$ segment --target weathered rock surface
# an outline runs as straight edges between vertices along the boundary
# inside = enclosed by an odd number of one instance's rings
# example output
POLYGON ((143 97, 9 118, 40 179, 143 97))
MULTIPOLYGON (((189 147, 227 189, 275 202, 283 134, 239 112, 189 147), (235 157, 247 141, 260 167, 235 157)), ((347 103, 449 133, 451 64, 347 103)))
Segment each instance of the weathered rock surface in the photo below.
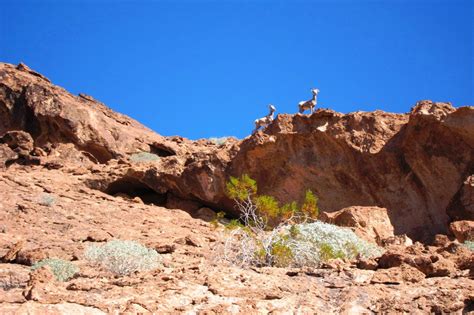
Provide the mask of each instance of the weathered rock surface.
POLYGON ((179 137, 163 138, 128 117, 115 113, 87 95, 73 96, 27 66, 0 64, 0 207, 0 314, 202 313, 207 314, 236 313, 414 313, 466 313, 474 310, 474 257, 466 246, 438 237, 438 246, 410 245, 407 238, 399 235, 386 238, 384 233, 406 233, 417 239, 428 239, 440 232, 446 232, 449 219, 445 209, 464 215, 469 194, 465 187, 466 178, 472 174, 472 107, 456 109, 448 104, 422 102, 408 115, 388 114, 383 112, 342 114, 322 109, 310 116, 281 115, 265 130, 240 142, 231 139, 221 146, 205 140, 192 141, 179 137), (235 211, 223 193, 227 177, 247 172, 259 181, 260 190, 286 201, 300 198, 307 187, 319 194, 321 209, 333 212, 349 206, 359 206, 349 211, 350 224, 368 238, 383 238, 387 251, 382 257, 361 262, 331 261, 321 269, 256 268, 245 270, 221 264, 213 249, 223 243, 222 230, 207 222, 213 217, 213 210, 235 211), (111 239, 134 240, 157 250, 163 256, 163 266, 155 270, 119 277, 88 263, 83 254, 87 245, 106 242, 111 239), (81 271, 67 282, 55 281, 46 267, 32 272, 29 266, 49 256, 69 260, 81 271))
POLYGON ((448 207, 474 166, 474 107, 455 108, 448 104, 425 101, 418 103, 409 114, 389 114, 382 112, 358 112, 345 115, 321 109, 311 116, 289 115, 280 115, 266 131, 244 140, 237 155, 232 161, 231 174, 247 172, 260 183, 262 193, 270 193, 277 196, 285 202, 292 198, 300 198, 306 189, 312 189, 320 198, 320 207, 325 211, 332 212, 350 206, 376 206, 386 208, 395 230, 395 234, 406 234, 415 240, 428 240, 438 233, 446 234, 449 219, 446 213, 448 207))
POLYGON ((470 241, 474 241, 474 221, 470 221, 464 220, 463 221, 459 221, 453 222, 450 224, 450 229, 458 241, 462 243, 466 241, 466 240, 470 241))
POLYGON ((472 202, 470 175, 474 173, 474 107, 453 108, 449 103, 420 102, 407 114, 391 114, 380 111, 351 113, 346 115, 323 109, 309 116, 280 114, 267 129, 241 141, 229 140, 223 145, 217 145, 205 140, 193 142, 180 137, 163 138, 132 119, 116 113, 87 95, 73 96, 24 65, 0 64, 0 135, 8 131, 21 130, 30 134, 38 151, 46 153, 41 161, 50 168, 64 167, 59 161, 50 161, 56 155, 74 160, 79 164, 88 159, 94 162, 105 163, 117 158, 119 162, 97 168, 86 180, 91 187, 114 193, 121 192, 137 196, 139 191, 153 192, 160 195, 155 204, 174 206, 176 199, 190 201, 189 212, 196 211, 203 206, 236 214, 231 202, 223 195, 228 176, 247 173, 257 180, 261 193, 274 195, 282 202, 301 200, 306 189, 311 189, 319 196, 321 210, 333 212, 349 206, 372 206, 386 208, 396 234, 405 234, 416 240, 431 241, 436 234, 447 234, 450 218, 469 219, 472 202), (162 158, 144 163, 129 160, 132 154, 140 151, 154 153, 162 158), (63 152, 78 152, 69 156, 63 152), (132 187, 134 191, 128 192, 126 186, 132 187), (59 149, 66 144, 73 147, 59 149))
POLYGON ((387 213, 387 209, 376 207, 361 207, 355 206, 342 209, 338 211, 330 213, 322 212, 318 218, 324 222, 334 224, 338 226, 349 227, 360 237, 370 242, 382 245, 382 241, 389 238, 394 237, 394 230, 387 213))
POLYGON ((220 264, 213 249, 223 240, 221 230, 202 220, 192 218, 185 212, 135 202, 130 199, 115 197, 87 187, 82 180, 89 174, 77 174, 36 166, 13 165, 0 174, 0 223, 0 257, 19 249, 12 262, 0 264, 0 312, 4 314, 23 313, 37 314, 52 313, 137 313, 246 313, 291 312, 337 314, 348 312, 365 313, 410 312, 416 309, 423 313, 472 311, 473 303, 474 282, 467 273, 473 265, 472 254, 465 247, 455 243, 448 244, 444 247, 426 247, 419 244, 413 248, 400 246, 389 250, 417 262, 417 257, 438 257, 438 261, 449 261, 449 273, 433 272, 427 278, 419 266, 427 266, 426 270, 445 270, 444 266, 431 267, 420 263, 415 265, 402 261, 401 265, 390 264, 390 269, 360 270, 348 264, 326 264, 330 269, 299 269, 269 268, 241 269, 220 264), (97 244, 113 238, 135 240, 161 252, 165 266, 156 270, 119 277, 88 263, 84 257, 84 249, 90 244, 97 244), (33 272, 28 266, 46 257, 56 257, 68 260, 80 268, 79 274, 66 282, 55 281, 47 269, 39 269, 33 272), (44 203, 45 194, 55 200, 51 203, 44 203))

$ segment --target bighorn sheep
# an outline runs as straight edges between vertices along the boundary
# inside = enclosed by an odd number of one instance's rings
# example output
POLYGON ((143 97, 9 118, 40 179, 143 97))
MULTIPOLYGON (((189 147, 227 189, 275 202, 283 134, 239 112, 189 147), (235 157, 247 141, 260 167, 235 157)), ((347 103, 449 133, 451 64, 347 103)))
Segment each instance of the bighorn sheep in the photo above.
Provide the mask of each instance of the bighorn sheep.
POLYGON ((259 128, 265 126, 269 124, 273 121, 274 117, 273 116, 276 109, 272 104, 269 104, 269 109, 270 111, 268 115, 262 118, 258 119, 255 120, 255 128, 252 134, 256 133, 259 128))
POLYGON ((314 112, 314 109, 317 103, 317 96, 319 92, 319 90, 317 89, 312 89, 311 91, 313 95, 313 96, 311 100, 303 101, 298 103, 299 111, 299 113, 303 113, 304 111, 309 109, 311 114, 314 112))

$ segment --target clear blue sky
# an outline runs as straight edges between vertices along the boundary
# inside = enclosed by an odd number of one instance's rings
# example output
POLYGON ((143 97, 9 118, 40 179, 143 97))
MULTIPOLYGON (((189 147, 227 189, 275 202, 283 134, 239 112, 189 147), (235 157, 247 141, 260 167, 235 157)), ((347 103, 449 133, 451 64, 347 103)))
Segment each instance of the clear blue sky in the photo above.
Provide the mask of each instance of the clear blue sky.
POLYGON ((296 102, 310 98, 312 86, 320 89, 319 102, 321 106, 343 112, 380 109, 395 112, 407 112, 417 100, 451 101, 455 106, 473 105, 473 40, 474 0, 423 1, 412 0, 332 1, 97 1, 16 1, 2 1, 0 11, 0 61, 14 63, 23 62, 73 93, 86 93, 105 103, 113 109, 131 116, 163 135, 180 135, 194 139, 204 137, 233 135, 241 138, 251 133, 254 119, 266 115, 268 102, 275 104, 279 113, 294 113, 297 109, 296 102))

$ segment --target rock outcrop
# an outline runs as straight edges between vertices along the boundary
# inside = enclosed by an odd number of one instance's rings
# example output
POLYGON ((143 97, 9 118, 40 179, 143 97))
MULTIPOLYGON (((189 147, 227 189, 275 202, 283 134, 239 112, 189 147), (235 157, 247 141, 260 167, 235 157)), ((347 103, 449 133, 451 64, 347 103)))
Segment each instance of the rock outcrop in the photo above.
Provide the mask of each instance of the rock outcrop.
POLYGON ((338 211, 330 213, 323 212, 319 215, 318 219, 322 221, 340 226, 351 228, 359 237, 367 241, 381 245, 384 243, 384 240, 394 237, 394 230, 387 213, 387 209, 375 207, 357 207, 356 206, 342 209, 338 211))
POLYGON ((0 313, 11 314, 206 313, 322 313, 326 314, 377 313, 468 313, 474 311, 474 256, 469 248, 446 234, 452 220, 451 230, 460 240, 469 238, 472 220, 472 185, 474 141, 473 107, 455 108, 446 103, 421 102, 407 114, 390 114, 382 112, 342 114, 321 109, 312 115, 280 115, 265 129, 241 141, 229 138, 223 145, 204 140, 192 141, 179 137, 162 137, 132 119, 116 113, 86 94, 72 95, 25 65, 0 64, 0 313), (311 189, 319 196, 319 205, 328 221, 351 228, 363 238, 381 244, 385 251, 380 257, 330 260, 318 268, 239 268, 223 264, 216 251, 226 240, 223 227, 213 220, 217 209, 236 215, 232 202, 225 197, 224 188, 229 176, 247 173, 258 181, 260 192, 274 196, 282 202, 302 199, 305 189, 311 189), (84 255, 87 246, 106 242, 113 239, 134 240, 161 253, 162 265, 154 270, 119 276, 90 263, 84 255), (46 258, 61 258, 81 270, 65 282, 56 281, 48 268, 31 269, 31 265, 46 258), (434 240, 431 245, 414 243, 402 232, 417 240, 434 240))
MULTIPOLYGON (((374 206, 386 208, 396 234, 406 234, 415 240, 430 240, 435 234, 447 232, 449 218, 446 211, 461 188, 467 176, 473 173, 474 161, 474 107, 454 108, 450 104, 422 101, 408 114, 389 114, 381 112, 359 112, 345 115, 321 109, 311 116, 289 115, 280 115, 266 131, 241 141, 239 153, 232 160, 230 173, 235 175, 245 172, 258 181, 262 192, 278 196, 283 202, 300 198, 306 189, 312 189, 319 197, 320 209, 331 212, 350 206, 374 206)), ((457 208, 451 212, 465 211, 457 208)))
MULTIPOLYGON (((414 240, 431 241, 436 234, 447 234, 450 220, 471 219, 472 193, 471 176, 474 172, 474 107, 455 108, 448 103, 420 102, 407 114, 392 114, 379 111, 342 114, 322 108, 310 116, 281 114, 265 129, 241 141, 229 140, 223 145, 216 145, 206 140, 192 141, 179 137, 166 138, 158 135, 132 119, 114 112, 101 103, 86 95, 74 96, 52 84, 47 79, 23 65, 17 67, 0 63, 0 136, 6 132, 18 130, 29 133, 34 141, 35 150, 44 153, 40 163, 50 168, 62 167, 61 162, 54 158, 70 159, 96 170, 84 180, 92 187, 111 194, 124 193, 133 197, 154 194, 153 203, 173 207, 183 201, 190 212, 196 211, 203 206, 237 215, 232 203, 224 194, 225 184, 230 175, 237 176, 245 172, 257 180, 261 193, 273 195, 283 202, 302 199, 306 189, 312 189, 319 198, 320 208, 328 213, 352 206, 386 207, 395 234, 406 234, 414 240), (131 160, 132 155, 138 152, 146 152, 160 156, 158 160, 141 163, 131 160)), ((0 143, 0 148, 7 156, 12 153, 0 143)))
POLYGON ((450 226, 450 230, 459 242, 472 241, 474 241, 474 221, 470 221, 465 220, 461 221, 456 221, 451 223, 450 226))

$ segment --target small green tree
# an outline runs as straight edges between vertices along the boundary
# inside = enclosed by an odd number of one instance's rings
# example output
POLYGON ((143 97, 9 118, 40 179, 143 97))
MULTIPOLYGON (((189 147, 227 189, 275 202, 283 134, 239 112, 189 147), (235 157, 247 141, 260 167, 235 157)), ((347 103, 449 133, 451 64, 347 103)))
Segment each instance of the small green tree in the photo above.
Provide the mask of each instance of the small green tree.
POLYGON ((305 194, 305 198, 303 204, 301 208, 301 213, 302 211, 303 215, 316 220, 319 214, 319 209, 317 203, 318 199, 313 193, 311 190, 307 190, 305 194))
POLYGON ((229 198, 240 201, 244 201, 256 194, 257 190, 257 186, 256 181, 251 178, 246 174, 244 174, 239 178, 231 177, 226 185, 226 193, 229 198))
MULTIPOLYGON (((238 261, 242 264, 280 266, 288 266, 293 259, 292 251, 286 242, 288 238, 281 233, 286 227, 317 218, 318 213, 317 198, 310 190, 306 191, 305 198, 301 207, 294 201, 280 206, 279 202, 272 196, 266 195, 259 195, 256 181, 246 174, 239 177, 230 177, 229 181, 226 186, 226 193, 229 198, 233 199, 241 215, 240 220, 241 224, 234 220, 229 224, 227 229, 231 234, 225 246, 224 253, 228 260, 238 261)), ((295 236, 298 232, 297 228, 291 228, 289 236, 295 236)))
MULTIPOLYGON (((284 221, 289 220, 296 222, 304 222, 317 219, 319 212, 317 204, 318 199, 310 189, 306 191, 303 203, 300 208, 295 200, 280 207, 279 203, 273 196, 257 194, 257 185, 256 181, 246 174, 239 177, 230 177, 226 187, 226 195, 235 201, 239 210, 248 209, 255 212, 259 217, 260 220, 270 227, 275 226, 284 221)), ((255 224, 254 216, 249 216, 249 225, 255 224)), ((245 217, 247 211, 242 211, 245 217)))

